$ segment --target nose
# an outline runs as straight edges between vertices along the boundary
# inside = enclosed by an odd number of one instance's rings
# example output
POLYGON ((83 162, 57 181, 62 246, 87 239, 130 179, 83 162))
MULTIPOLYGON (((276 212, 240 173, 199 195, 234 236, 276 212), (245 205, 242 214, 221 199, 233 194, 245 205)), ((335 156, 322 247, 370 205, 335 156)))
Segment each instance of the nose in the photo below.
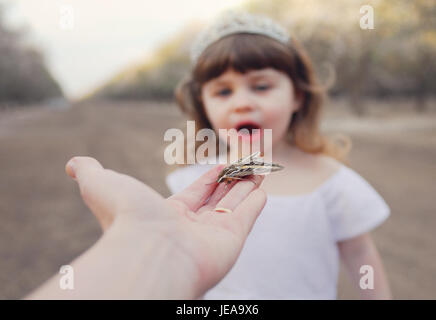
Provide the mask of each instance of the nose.
POLYGON ((255 109, 249 104, 243 104, 235 106, 234 111, 236 113, 245 113, 253 111, 255 109))
POLYGON ((250 95, 250 93, 249 93, 244 90, 238 90, 240 91, 235 94, 234 98, 232 111, 236 113, 246 113, 254 111, 256 108, 256 103, 250 95))

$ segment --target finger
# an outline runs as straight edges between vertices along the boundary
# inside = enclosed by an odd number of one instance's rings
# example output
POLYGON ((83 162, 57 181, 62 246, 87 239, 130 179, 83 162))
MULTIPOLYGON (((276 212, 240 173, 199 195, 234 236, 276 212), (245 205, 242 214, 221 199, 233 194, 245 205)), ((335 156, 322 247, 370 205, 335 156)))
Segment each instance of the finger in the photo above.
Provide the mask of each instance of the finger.
POLYGON ((228 215, 229 218, 236 220, 237 224, 240 225, 245 239, 251 230, 254 224, 260 213, 263 209, 266 203, 267 197, 265 192, 262 188, 258 188, 251 192, 236 208, 232 213, 228 215))
POLYGON ((67 163, 66 168, 67 174, 77 181, 82 198, 85 203, 98 219, 104 231, 111 225, 114 218, 112 210, 115 208, 115 190, 109 186, 113 184, 108 183, 109 171, 105 170, 101 164, 96 159, 89 157, 74 157, 67 163))
POLYGON ((229 184, 225 183, 221 183, 214 191, 207 202, 204 209, 203 208, 200 210, 209 210, 215 208, 218 203, 233 187, 239 181, 234 181, 229 184))
POLYGON ((217 203, 216 207, 226 208, 227 209, 234 210, 249 194, 253 190, 259 187, 264 178, 263 176, 254 176, 248 180, 244 180, 236 183, 230 191, 217 203))
POLYGON ((77 178, 77 174, 83 173, 83 170, 92 169, 103 169, 103 167, 95 158, 82 156, 76 156, 69 160, 66 165, 66 170, 67 174, 71 177, 75 179, 77 178))
POLYGON ((217 187, 216 180, 219 174, 223 170, 224 165, 218 165, 210 170, 204 174, 192 184, 182 191, 168 198, 168 199, 180 201, 186 204, 189 209, 195 212, 203 205, 217 187))

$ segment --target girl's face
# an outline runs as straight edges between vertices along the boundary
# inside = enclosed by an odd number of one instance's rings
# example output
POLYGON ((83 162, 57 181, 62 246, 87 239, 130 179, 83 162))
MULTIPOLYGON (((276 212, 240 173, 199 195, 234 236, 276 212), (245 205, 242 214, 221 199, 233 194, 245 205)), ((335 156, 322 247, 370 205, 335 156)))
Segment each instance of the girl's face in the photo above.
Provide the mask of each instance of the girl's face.
MULTIPOLYGON (((242 129, 262 129, 272 129, 272 145, 285 138, 290 122, 291 116, 299 107, 299 102, 294 95, 294 86, 287 74, 272 68, 255 70, 242 74, 231 69, 204 84, 201 91, 202 98, 207 116, 214 130, 223 129, 234 129, 238 131, 242 129)), ((259 135, 240 135, 243 141, 254 141, 259 135)))

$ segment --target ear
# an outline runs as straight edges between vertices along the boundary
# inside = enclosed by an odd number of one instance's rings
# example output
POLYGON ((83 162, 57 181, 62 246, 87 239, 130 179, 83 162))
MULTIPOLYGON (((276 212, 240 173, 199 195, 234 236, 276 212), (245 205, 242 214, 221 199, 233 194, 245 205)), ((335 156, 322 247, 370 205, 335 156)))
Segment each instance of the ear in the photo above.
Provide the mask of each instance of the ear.
POLYGON ((303 104, 304 100, 304 95, 303 91, 299 90, 298 91, 296 90, 294 97, 295 111, 299 111, 301 108, 303 104))

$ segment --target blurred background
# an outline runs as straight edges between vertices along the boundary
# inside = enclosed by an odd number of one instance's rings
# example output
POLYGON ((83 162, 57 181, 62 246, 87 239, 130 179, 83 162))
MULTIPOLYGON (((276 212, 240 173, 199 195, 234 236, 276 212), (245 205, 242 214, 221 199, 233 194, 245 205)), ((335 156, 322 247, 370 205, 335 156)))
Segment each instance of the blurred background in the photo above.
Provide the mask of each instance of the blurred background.
MULTIPOLYGON (((323 131, 330 134, 345 133, 353 140, 349 165, 368 180, 386 200, 393 211, 390 219, 372 233, 383 259, 395 299, 436 299, 436 262, 435 249, 436 205, 433 198, 436 187, 436 0, 380 0, 376 1, 340 0, 321 1, 307 0, 251 0, 224 1, 194 0, 174 1, 108 0, 104 1, 0 0, 0 299, 19 299, 41 284, 95 242, 101 234, 98 224, 81 200, 77 187, 64 173, 64 165, 74 155, 94 156, 106 167, 134 176, 148 184, 165 196, 170 195, 163 178, 170 169, 163 161, 164 133, 168 128, 183 127, 184 120, 174 101, 174 87, 189 70, 188 48, 195 35, 209 21, 224 10, 238 8, 267 15, 281 22, 305 47, 313 61, 319 78, 324 82, 333 81, 324 112, 323 131), (360 25, 363 5, 371 5, 374 13, 374 29, 362 29, 360 25)), ((359 298, 342 270, 339 288, 339 299, 359 298)))

